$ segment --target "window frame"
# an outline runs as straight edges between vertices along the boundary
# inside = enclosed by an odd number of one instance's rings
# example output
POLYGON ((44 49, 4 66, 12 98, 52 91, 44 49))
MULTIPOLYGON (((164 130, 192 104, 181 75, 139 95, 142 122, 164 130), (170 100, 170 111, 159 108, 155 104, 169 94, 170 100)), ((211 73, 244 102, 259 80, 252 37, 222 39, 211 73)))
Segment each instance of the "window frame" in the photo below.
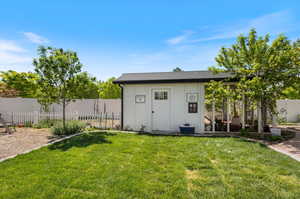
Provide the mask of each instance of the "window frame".
POLYGON ((198 102, 188 102, 188 113, 198 113, 198 102))
POLYGON ((168 94, 169 96, 168 92, 169 91, 154 91, 154 100, 168 100, 168 94))

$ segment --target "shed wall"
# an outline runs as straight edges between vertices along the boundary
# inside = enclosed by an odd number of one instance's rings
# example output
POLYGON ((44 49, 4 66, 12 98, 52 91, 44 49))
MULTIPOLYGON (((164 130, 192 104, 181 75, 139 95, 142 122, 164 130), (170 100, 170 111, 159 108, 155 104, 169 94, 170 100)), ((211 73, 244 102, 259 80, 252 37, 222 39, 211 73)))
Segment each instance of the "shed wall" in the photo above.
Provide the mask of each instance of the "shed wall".
POLYGON ((174 83, 172 84, 128 84, 124 85, 124 96, 123 100, 124 105, 123 109, 124 113, 124 121, 123 119, 125 129, 131 129, 137 131, 141 129, 142 125, 146 126, 145 131, 152 131, 152 89, 170 89, 170 127, 169 131, 175 132, 179 131, 179 126, 185 123, 188 123, 196 127, 196 132, 203 132, 204 130, 203 120, 204 112, 204 83, 174 83), (198 113, 188 113, 188 103, 186 99, 186 93, 198 93, 198 113), (145 103, 135 103, 135 95, 145 95, 145 103))

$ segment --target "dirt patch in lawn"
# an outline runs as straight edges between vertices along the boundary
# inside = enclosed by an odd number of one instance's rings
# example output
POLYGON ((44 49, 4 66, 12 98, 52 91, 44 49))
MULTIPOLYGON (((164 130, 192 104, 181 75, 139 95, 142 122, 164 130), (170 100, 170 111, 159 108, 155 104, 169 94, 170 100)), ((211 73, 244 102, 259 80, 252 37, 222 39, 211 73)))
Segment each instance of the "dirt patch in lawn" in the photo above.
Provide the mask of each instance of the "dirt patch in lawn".
POLYGON ((186 177, 188 181, 187 183, 187 187, 189 192, 196 189, 198 187, 193 184, 193 180, 195 180, 199 178, 199 175, 197 170, 192 170, 186 169, 186 177))
POLYGON ((26 152, 26 151, 31 150, 55 140, 58 138, 53 137, 49 129, 43 129, 23 128, 16 128, 16 132, 12 134, 8 134, 0 133, 0 159, 26 152))

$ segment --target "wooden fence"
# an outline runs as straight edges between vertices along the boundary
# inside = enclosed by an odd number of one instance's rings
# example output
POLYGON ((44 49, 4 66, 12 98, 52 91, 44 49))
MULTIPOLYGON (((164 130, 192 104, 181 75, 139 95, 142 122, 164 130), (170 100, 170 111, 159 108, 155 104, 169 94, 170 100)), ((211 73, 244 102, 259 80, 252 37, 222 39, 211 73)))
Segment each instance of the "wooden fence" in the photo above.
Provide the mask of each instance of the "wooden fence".
MULTIPOLYGON (((118 129, 120 128, 121 120, 121 114, 112 112, 110 113, 107 112, 93 113, 71 112, 66 112, 66 119, 69 120, 76 120, 85 122, 89 125, 95 127, 103 129, 118 129)), ((8 122, 15 125, 20 125, 24 126, 29 125, 36 124, 42 120, 62 120, 63 115, 62 112, 46 112, 41 113, 37 111, 33 112, 3 112, 1 113, 3 118, 8 122)))

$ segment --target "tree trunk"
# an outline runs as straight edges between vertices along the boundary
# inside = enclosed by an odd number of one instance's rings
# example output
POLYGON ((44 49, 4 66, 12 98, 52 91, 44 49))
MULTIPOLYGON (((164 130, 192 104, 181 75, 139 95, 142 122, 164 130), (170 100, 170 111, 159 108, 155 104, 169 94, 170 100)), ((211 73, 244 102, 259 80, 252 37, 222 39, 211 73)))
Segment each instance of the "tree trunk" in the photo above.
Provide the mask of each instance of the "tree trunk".
POLYGON ((261 109, 262 113, 262 127, 265 128, 263 127, 267 125, 267 108, 266 104, 268 103, 265 102, 265 98, 264 100, 263 98, 262 103, 263 105, 264 103, 264 107, 262 104, 262 110, 261 109))
POLYGON ((262 101, 263 100, 259 99, 257 107, 258 124, 258 133, 262 133, 262 101))
POLYGON ((63 102, 63 127, 65 131, 65 125, 66 127, 65 122, 65 118, 66 120, 65 115, 65 113, 66 101, 64 97, 63 102))

